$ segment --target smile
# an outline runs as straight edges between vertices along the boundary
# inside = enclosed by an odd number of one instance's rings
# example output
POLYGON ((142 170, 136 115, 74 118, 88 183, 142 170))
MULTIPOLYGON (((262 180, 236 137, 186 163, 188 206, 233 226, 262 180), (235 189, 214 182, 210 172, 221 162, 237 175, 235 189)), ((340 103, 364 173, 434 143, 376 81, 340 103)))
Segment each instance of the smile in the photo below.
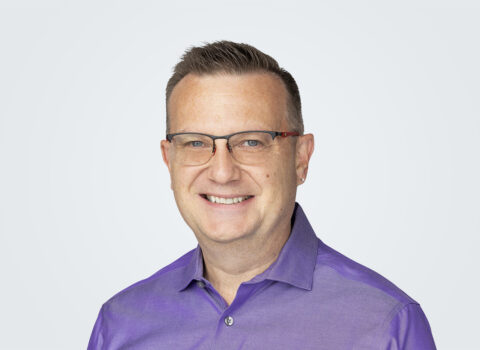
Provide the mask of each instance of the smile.
POLYGON ((213 203, 224 204, 228 205, 235 204, 242 202, 252 197, 254 196, 249 196, 231 197, 227 198, 223 197, 219 197, 211 195, 203 195, 201 196, 213 203))

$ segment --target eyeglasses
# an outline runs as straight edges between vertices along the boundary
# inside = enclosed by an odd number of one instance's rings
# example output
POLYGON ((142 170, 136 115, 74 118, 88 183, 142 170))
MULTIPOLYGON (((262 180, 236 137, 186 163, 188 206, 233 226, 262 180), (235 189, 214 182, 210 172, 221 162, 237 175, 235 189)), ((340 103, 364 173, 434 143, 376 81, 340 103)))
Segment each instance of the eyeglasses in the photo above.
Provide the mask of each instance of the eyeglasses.
POLYGON ((266 161, 270 157, 273 147, 275 138, 279 136, 284 138, 290 136, 300 136, 298 132, 256 131, 244 131, 222 136, 216 136, 207 134, 190 132, 167 134, 166 139, 173 144, 176 158, 179 163, 185 165, 202 165, 208 162, 215 153, 216 149, 215 141, 219 139, 225 139, 227 148, 237 162, 248 165, 260 164, 266 161))

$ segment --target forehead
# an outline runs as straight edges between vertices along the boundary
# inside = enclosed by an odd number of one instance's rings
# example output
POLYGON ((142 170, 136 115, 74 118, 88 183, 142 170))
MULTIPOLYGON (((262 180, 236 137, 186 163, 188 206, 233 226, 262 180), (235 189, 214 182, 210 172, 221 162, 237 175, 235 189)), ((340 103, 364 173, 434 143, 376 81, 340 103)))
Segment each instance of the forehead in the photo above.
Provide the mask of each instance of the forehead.
POLYGON ((270 130, 282 130, 287 127, 287 91, 282 81, 276 75, 269 73, 225 74, 205 75, 201 76, 190 74, 183 78, 172 91, 169 102, 168 109, 170 121, 170 132, 193 131, 214 133, 222 132, 227 133, 245 130, 261 129, 270 130))

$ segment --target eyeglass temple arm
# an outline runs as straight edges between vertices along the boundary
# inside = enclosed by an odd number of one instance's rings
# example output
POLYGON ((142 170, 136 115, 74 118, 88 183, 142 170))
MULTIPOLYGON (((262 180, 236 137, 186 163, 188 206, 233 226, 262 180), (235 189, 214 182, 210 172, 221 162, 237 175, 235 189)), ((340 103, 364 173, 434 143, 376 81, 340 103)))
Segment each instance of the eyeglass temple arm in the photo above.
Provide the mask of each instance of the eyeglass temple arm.
POLYGON ((277 132, 276 135, 277 136, 285 137, 292 136, 298 136, 300 135, 299 132, 277 132))

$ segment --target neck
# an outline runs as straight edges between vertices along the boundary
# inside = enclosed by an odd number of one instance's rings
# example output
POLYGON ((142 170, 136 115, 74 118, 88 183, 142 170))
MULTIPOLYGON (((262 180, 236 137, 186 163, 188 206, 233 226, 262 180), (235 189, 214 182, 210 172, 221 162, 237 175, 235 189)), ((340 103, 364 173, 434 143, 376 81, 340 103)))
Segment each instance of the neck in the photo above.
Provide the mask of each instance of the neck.
POLYGON ((268 235, 263 239, 254 235, 250 237, 227 243, 215 242, 199 242, 202 249, 204 264, 204 276, 213 286, 229 305, 233 302, 238 289, 241 283, 248 281, 257 275, 265 271, 277 258, 288 238, 290 233, 290 224, 282 230, 278 230, 275 237, 268 235))

